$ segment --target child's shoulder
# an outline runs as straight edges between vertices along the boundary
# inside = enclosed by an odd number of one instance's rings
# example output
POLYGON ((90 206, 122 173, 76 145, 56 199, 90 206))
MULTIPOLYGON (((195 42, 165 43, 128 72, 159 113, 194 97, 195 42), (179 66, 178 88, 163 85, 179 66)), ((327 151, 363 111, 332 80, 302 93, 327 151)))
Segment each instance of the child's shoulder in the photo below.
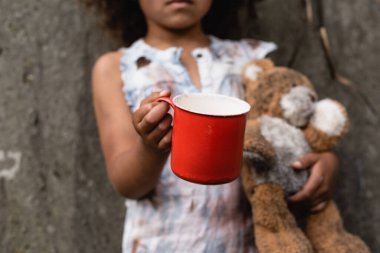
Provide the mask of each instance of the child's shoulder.
POLYGON ((107 80, 107 84, 111 81, 117 82, 118 83, 121 81, 120 76, 120 60, 122 56, 122 52, 119 50, 115 51, 112 51, 105 53, 98 57, 93 67, 92 72, 93 83, 102 83, 107 80))
POLYGON ((119 63, 122 56, 122 52, 121 50, 117 50, 115 51, 110 51, 103 54, 98 57, 94 65, 94 68, 92 69, 99 71, 106 71, 110 69, 114 69, 115 66, 119 66, 119 63))

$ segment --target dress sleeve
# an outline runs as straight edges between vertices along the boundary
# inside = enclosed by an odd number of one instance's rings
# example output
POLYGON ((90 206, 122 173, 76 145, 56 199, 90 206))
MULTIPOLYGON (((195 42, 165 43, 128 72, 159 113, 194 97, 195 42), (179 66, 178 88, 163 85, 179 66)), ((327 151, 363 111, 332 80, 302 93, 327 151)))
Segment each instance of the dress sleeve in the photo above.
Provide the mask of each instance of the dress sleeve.
POLYGON ((275 43, 271 42, 262 41, 253 39, 243 39, 242 38, 241 43, 242 48, 245 53, 247 58, 252 59, 261 59, 265 57, 270 53, 276 50, 277 49, 277 45, 275 43))

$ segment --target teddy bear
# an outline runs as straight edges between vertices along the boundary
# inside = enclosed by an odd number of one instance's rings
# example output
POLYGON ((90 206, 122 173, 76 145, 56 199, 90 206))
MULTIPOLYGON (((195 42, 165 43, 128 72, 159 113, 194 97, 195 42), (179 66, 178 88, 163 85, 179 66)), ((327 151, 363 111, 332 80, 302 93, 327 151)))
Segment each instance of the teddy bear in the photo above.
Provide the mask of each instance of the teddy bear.
POLYGON ((341 217, 335 202, 331 199, 322 211, 315 213, 308 212, 302 219, 290 211, 286 197, 300 190, 309 176, 309 170, 294 170, 290 165, 309 152, 324 152, 332 149, 348 131, 349 121, 347 113, 343 105, 331 99, 318 100, 316 91, 308 78, 299 72, 285 67, 277 67, 268 59, 250 61, 243 69, 242 78, 245 89, 246 101, 253 107, 248 116, 245 135, 242 174, 242 180, 245 192, 252 208, 252 214, 256 244, 260 253, 366 253, 370 252, 365 243, 358 237, 349 233, 344 229, 341 217))

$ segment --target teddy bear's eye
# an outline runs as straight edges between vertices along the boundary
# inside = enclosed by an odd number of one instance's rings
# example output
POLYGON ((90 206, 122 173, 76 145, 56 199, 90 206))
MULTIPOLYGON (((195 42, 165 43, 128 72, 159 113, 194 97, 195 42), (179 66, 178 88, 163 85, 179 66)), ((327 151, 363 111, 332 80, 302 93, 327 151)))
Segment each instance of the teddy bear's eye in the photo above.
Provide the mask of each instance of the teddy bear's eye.
POLYGON ((298 84, 294 83, 293 82, 292 87, 296 87, 297 85, 298 84))
POLYGON ((316 96, 312 94, 309 94, 311 101, 314 102, 317 100, 316 96))

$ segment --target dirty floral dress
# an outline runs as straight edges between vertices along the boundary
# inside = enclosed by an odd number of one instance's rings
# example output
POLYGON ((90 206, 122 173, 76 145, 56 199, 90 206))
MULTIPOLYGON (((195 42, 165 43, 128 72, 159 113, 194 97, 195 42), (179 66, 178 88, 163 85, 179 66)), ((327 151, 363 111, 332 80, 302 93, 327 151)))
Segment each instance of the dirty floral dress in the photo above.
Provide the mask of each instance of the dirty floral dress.
MULTIPOLYGON (((199 185, 184 181, 173 174, 170 168, 170 156, 163 170, 159 183, 151 197, 141 200, 126 200, 126 214, 123 238, 123 253, 170 253, 174 252, 183 253, 250 253, 255 252, 250 211, 239 180, 227 184, 210 186, 199 185)), ((251 40, 243 40, 237 41, 223 40, 210 36, 211 43, 209 47, 193 49, 192 54, 197 63, 201 82, 201 88, 195 87, 180 59, 182 48, 169 48, 165 50, 160 50, 152 47, 145 43, 143 39, 138 40, 128 48, 122 48, 122 56, 120 64, 125 98, 132 111, 136 110, 142 100, 152 92, 167 89, 171 90, 173 96, 185 93, 216 93, 243 98, 243 89, 240 77, 242 67, 249 59, 261 59, 277 47, 273 43, 251 40)))

